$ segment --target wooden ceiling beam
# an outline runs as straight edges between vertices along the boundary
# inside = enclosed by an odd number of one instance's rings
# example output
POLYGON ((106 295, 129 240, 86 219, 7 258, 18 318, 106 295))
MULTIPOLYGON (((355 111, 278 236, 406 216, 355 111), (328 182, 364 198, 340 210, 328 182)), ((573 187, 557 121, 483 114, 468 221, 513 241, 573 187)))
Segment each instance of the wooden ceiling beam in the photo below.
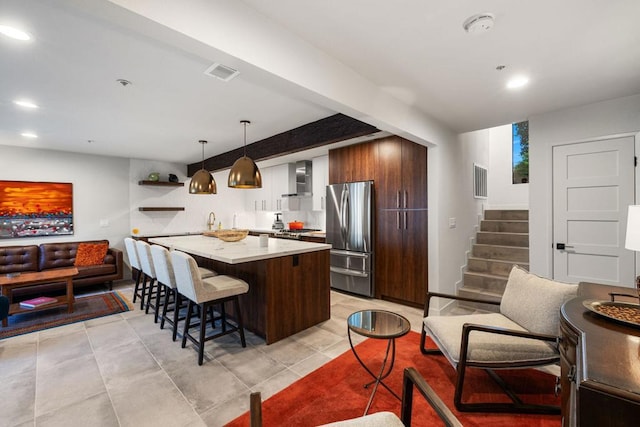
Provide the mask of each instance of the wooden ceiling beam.
MULTIPOLYGON (((247 145, 246 149, 247 155, 255 161, 259 161, 310 149, 378 132, 376 127, 342 114, 337 114, 319 120, 247 145)), ((205 169, 213 172, 230 168, 237 159, 243 155, 243 147, 206 159, 204 163, 205 169)), ((189 177, 202 168, 202 161, 188 165, 188 173, 189 177)))

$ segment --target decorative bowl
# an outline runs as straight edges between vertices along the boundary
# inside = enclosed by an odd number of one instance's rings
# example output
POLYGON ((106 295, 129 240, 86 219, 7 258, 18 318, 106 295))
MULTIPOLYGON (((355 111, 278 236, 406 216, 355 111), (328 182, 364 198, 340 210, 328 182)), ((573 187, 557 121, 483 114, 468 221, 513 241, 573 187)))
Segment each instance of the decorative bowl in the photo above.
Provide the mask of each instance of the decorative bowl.
POLYGON ((242 240, 248 235, 249 231, 250 230, 228 229, 226 230, 218 230, 205 233, 207 235, 211 236, 216 237, 226 242, 234 242, 242 240))

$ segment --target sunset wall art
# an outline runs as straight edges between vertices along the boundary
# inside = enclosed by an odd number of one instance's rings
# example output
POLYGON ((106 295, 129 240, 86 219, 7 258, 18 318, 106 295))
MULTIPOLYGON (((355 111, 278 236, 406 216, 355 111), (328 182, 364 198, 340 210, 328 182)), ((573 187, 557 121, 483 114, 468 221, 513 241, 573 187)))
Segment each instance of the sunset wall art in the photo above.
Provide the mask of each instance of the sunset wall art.
POLYGON ((73 188, 71 183, 28 182, 24 181, 0 181, 0 238, 39 237, 53 235, 68 235, 73 234, 73 188))

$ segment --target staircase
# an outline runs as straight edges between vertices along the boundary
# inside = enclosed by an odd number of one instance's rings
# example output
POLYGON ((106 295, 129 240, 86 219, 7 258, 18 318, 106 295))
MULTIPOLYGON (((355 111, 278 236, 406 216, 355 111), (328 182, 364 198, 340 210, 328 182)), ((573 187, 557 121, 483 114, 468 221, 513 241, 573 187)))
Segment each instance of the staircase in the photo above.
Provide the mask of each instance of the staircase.
MULTIPOLYGON (((463 278, 463 286, 458 290, 458 295, 468 297, 499 301, 504 291, 510 271, 515 264, 529 270, 529 227, 527 210, 486 210, 471 254, 468 259, 467 268, 463 278)), ((493 305, 461 302, 460 306, 467 308, 492 311, 496 311, 498 307, 493 305)))

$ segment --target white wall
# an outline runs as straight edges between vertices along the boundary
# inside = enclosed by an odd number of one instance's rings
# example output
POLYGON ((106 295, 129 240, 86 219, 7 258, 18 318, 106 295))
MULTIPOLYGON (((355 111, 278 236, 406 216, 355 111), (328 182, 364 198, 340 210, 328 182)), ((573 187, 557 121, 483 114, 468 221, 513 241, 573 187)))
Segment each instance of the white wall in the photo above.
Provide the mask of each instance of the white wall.
MULTIPOLYGON (((455 140, 440 144, 436 147, 430 147, 428 152, 429 224, 429 290, 455 294, 461 283, 463 270, 466 264, 467 254, 471 247, 483 208, 483 200, 473 198, 473 163, 489 164, 489 135, 487 131, 479 131, 459 135, 455 140), (450 227, 449 219, 455 219, 455 227, 450 227)), ((445 303, 439 300, 440 305, 445 303)))
POLYGON ((227 186, 228 171, 215 172, 213 176, 217 184, 217 194, 209 195, 193 195, 188 193, 188 187, 191 179, 186 176, 187 169, 186 165, 175 164, 155 161, 131 159, 130 174, 130 204, 131 208, 130 221, 131 229, 138 228, 140 235, 154 235, 168 233, 200 232, 206 230, 209 213, 214 212, 216 219, 216 224, 220 222, 223 228, 232 228, 233 214, 244 210, 242 190, 232 189, 227 186), (184 187, 144 186, 138 185, 138 181, 144 179, 152 172, 160 172, 160 180, 167 181, 169 172, 177 175, 180 182, 184 182, 184 187), (185 211, 169 212, 142 212, 137 209, 144 206, 166 206, 185 207, 185 211))
POLYGON ((71 182, 73 186, 73 208, 74 234, 67 236, 54 236, 35 238, 2 239, 0 245, 4 246, 97 239, 108 239, 113 247, 123 248, 122 238, 129 232, 129 159, 87 155, 35 149, 0 146, 0 161, 1 179, 8 180, 41 181, 46 182, 71 182), (100 228, 100 221, 108 220, 108 226, 100 228))
MULTIPOLYGON (((55 241, 73 241, 93 239, 108 239, 113 246, 123 249, 123 238, 131 234, 133 228, 138 228, 140 236, 168 233, 199 232, 206 229, 209 212, 215 212, 216 223, 221 222, 223 228, 232 228, 235 213, 239 227, 261 224, 270 229, 273 219, 273 213, 254 214, 244 212, 244 191, 227 187, 228 170, 213 173, 218 192, 214 195, 192 195, 187 192, 190 179, 186 175, 186 165, 147 160, 129 159, 4 146, 0 146, 0 167, 2 179, 53 182, 69 182, 73 183, 74 235, 33 238, 4 239, 0 241, 1 246, 32 244, 55 241), (176 174, 185 187, 144 186, 138 185, 138 181, 146 179, 151 172, 160 172, 160 180, 167 181, 169 173, 176 174), (138 208, 144 206, 183 206, 186 210, 175 212, 141 212, 138 208), (104 219, 109 223, 106 227, 99 226, 104 219)), ((322 212, 299 211, 283 213, 284 222, 296 219, 304 221, 310 226, 324 226, 324 216, 322 212)))
MULTIPOLYGON (((529 117, 530 158, 530 271, 551 278, 553 273, 552 262, 552 150, 554 146, 606 136, 640 132, 640 95, 626 97, 529 117)), ((638 189, 638 176, 636 172, 636 189, 638 189)), ((638 151, 638 138, 636 138, 636 154, 638 151)), ((636 204, 639 199, 636 192, 636 204)))
POLYGON ((529 183, 512 184, 512 125, 509 124, 488 129, 489 149, 488 178, 488 195, 487 204, 489 209, 528 209, 529 205, 529 183))

